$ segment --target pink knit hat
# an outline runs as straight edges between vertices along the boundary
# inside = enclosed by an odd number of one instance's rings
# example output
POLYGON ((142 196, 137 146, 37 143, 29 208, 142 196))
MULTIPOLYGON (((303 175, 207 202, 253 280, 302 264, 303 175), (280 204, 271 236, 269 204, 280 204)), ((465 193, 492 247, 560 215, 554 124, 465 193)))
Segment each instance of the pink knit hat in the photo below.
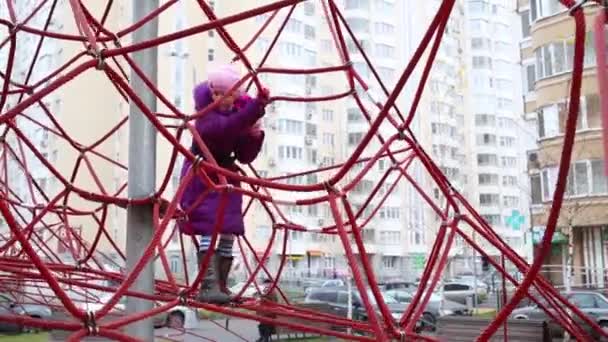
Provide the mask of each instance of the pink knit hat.
MULTIPOLYGON (((211 87, 219 90, 224 91, 228 90, 232 87, 239 81, 241 77, 240 73, 235 65, 231 64, 225 64, 212 69, 208 74, 208 80, 211 87)), ((235 90, 239 93, 241 91, 240 87, 235 90)))

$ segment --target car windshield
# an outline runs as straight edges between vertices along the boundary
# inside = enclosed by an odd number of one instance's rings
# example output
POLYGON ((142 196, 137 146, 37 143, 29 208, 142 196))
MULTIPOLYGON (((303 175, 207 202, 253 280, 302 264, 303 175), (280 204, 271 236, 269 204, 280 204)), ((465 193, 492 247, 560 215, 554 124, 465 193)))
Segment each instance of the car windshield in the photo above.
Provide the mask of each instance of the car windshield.
MULTIPOLYGON (((381 293, 381 294, 385 303, 388 304, 395 304, 399 303, 394 297, 386 293, 382 292, 381 293)), ((376 301, 372 291, 370 289, 368 292, 368 297, 372 302, 372 303, 376 304, 376 301)))

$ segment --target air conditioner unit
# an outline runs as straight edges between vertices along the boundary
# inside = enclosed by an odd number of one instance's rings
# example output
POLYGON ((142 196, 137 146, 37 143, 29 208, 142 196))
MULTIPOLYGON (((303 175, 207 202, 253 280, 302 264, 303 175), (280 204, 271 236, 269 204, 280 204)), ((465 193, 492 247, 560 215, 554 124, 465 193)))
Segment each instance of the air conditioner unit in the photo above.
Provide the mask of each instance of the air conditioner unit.
POLYGON ((309 120, 311 120, 313 116, 313 113, 312 112, 308 112, 306 115, 306 119, 309 120))
POLYGON ((324 224, 324 220, 323 218, 319 218, 317 223, 319 226, 323 226, 324 224))
POLYGON ((270 123, 269 126, 272 130, 276 130, 277 128, 277 127, 276 123, 272 122, 274 123, 270 123))
POLYGON ((269 166, 273 167, 276 166, 276 160, 275 162, 274 158, 270 158, 268 161, 269 166))
POLYGON ((312 145, 313 141, 312 137, 310 136, 306 136, 305 139, 305 144, 309 146, 312 145))
POLYGON ((528 155, 528 167, 531 168, 540 168, 540 163, 538 159, 538 153, 536 152, 529 152, 528 155))
POLYGON ((311 95, 312 93, 312 88, 311 86, 307 86, 305 92, 306 95, 311 95))

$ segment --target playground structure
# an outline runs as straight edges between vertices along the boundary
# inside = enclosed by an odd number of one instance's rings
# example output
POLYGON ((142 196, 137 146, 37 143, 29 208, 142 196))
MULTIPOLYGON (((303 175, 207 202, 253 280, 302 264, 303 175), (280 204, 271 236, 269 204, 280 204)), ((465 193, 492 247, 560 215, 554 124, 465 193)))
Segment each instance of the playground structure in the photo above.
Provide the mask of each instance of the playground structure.
MULTIPOLYGON (((369 113, 355 88, 368 89, 366 81, 357 74, 350 62, 346 39, 353 40, 362 54, 367 56, 333 0, 315 2, 324 9, 342 64, 311 69, 279 69, 251 63, 244 49, 238 46, 223 27, 265 13, 289 10, 307 1, 283 0, 219 19, 205 1, 197 1, 208 22, 166 35, 141 38, 123 46, 119 40, 135 33, 145 24, 153 21, 178 0, 169 1, 141 16, 140 20, 117 32, 110 31, 87 10, 86 3, 75 0, 69 2, 81 34, 65 34, 28 27, 28 19, 18 22, 12 9, 13 1, 0 2, 8 8, 9 18, 0 18, 0 24, 8 29, 9 35, 0 42, 0 49, 8 49, 8 62, 0 74, 3 80, 0 96, 0 124, 3 134, 0 162, 0 210, 9 230, 0 236, 0 288, 27 302, 31 293, 24 293, 22 283, 35 284, 44 290, 44 300, 67 313, 71 320, 59 321, 0 314, 0 320, 36 327, 72 331, 71 340, 96 335, 123 341, 140 341, 123 331, 124 327, 179 306, 203 309, 237 317, 248 318, 294 329, 353 340, 369 341, 413 338, 435 340, 415 333, 415 326, 440 279, 455 237, 459 236, 517 287, 517 291, 477 339, 485 342, 495 334, 518 303, 531 292, 539 295, 530 297, 570 334, 578 340, 592 340, 578 322, 583 322, 607 338, 607 333, 559 294, 539 273, 544 255, 548 253, 563 200, 572 151, 580 97, 584 53, 585 23, 582 2, 563 0, 575 24, 575 44, 568 114, 558 178, 548 222, 538 255, 531 266, 497 235, 460 193, 454 188, 418 142, 410 127, 455 1, 443 1, 417 49, 391 91, 384 86, 369 58, 365 57, 369 67, 387 96, 385 103, 376 102, 377 113, 369 113), (344 162, 318 170, 306 170, 286 177, 260 178, 252 166, 249 172, 235 173, 218 167, 193 128, 193 120, 206 114, 215 104, 193 114, 181 112, 156 87, 147 65, 139 65, 131 54, 213 29, 217 32, 247 72, 239 84, 262 87, 259 77, 263 73, 311 74, 344 73, 348 81, 348 91, 319 97, 297 98, 273 97, 271 101, 331 101, 347 97, 355 99, 369 124, 369 129, 356 149, 344 162), (225 196, 230 191, 238 191, 264 206, 273 224, 273 230, 264 254, 255 265, 244 264, 249 272, 247 283, 252 283, 260 273, 270 278, 285 303, 269 303, 246 299, 235 306, 219 306, 197 302, 195 296, 212 256, 207 255, 196 278, 181 282, 172 277, 164 250, 163 236, 185 213, 177 206, 184 187, 194 177, 199 177, 225 196), (76 176, 82 163, 95 175, 90 156, 112 160, 97 152, 95 148, 133 118, 123 120, 94 144, 86 146, 72 139, 43 101, 46 96, 82 74, 91 72, 102 72, 121 96, 143 116, 139 122, 152 128, 173 147, 171 161, 161 187, 154 187, 145 195, 122 192, 108 195, 102 183, 95 193, 78 187, 76 176), (368 196, 375 197, 389 174, 398 174, 400 182, 409 182, 442 222, 420 281, 420 289, 400 319, 395 320, 384 302, 365 252, 361 231, 370 218, 362 216, 366 206, 354 211, 347 196, 380 158, 388 158, 393 164, 368 196), (367 322, 354 321, 293 306, 277 285, 285 265, 284 257, 276 273, 271 272, 259 261, 267 259, 279 230, 311 232, 337 235, 342 243, 354 280, 369 318, 367 322), (136 210, 150 219, 153 228, 149 241, 144 239, 139 256, 124 272, 106 270, 96 259, 95 250, 101 238, 111 240, 103 214, 93 241, 81 240, 69 223, 72 216, 105 213, 111 205, 136 210), (17 35, 20 31, 38 35, 41 39, 55 39, 81 42, 84 48, 68 63, 35 84, 14 82, 11 76, 15 59, 31 57, 16 55, 17 35), (38 124, 71 144, 81 155, 71 177, 60 173, 23 133, 17 123, 18 118, 27 118, 25 111, 34 104, 44 108, 51 125, 38 124), (41 189, 21 157, 23 149, 29 150, 62 184, 62 191, 34 205, 24 205, 12 190, 8 175, 10 162, 16 161, 32 189, 41 189), (324 227, 306 227, 286 220, 278 205, 306 206, 325 202, 331 207, 334 223, 324 227), (59 226, 44 223, 50 216, 62 222, 63 236, 71 236, 66 247, 77 261, 75 265, 65 264, 44 247, 43 233, 56 237, 59 226), (97 312, 84 312, 66 292, 66 285, 85 293, 91 289, 114 294, 97 312), (411 107, 404 112, 395 106, 395 101, 425 53, 426 61, 411 107), (441 190, 444 203, 435 200, 408 174, 408 167, 416 160, 441 190), (197 165, 182 180, 174 195, 165 191, 179 154, 197 165), (129 311, 128 315, 101 323, 124 295, 138 299, 132 303, 144 303, 145 310, 129 311), (166 279, 148 283, 140 276, 156 256, 161 260, 166 279), (327 171, 331 176, 319 183, 310 185, 285 184, 285 178, 327 171), (193 155, 188 147, 179 144, 179 136, 191 132, 206 158, 193 155), (477 240, 482 238, 501 252, 502 264, 489 257, 477 240), (80 196, 94 208, 74 208, 67 205, 69 196, 80 196), (504 270, 504 261, 513 265, 525 276, 520 283, 504 270), (364 156, 363 151, 373 139, 382 145, 372 156, 364 156), (344 183, 345 174, 356 164, 364 164, 355 178, 344 183), (323 324, 346 327, 365 334, 356 334, 324 328, 323 324), (150 102, 160 101, 171 113, 156 113, 150 102), (383 123, 395 128, 391 136, 382 136, 378 130, 383 123), (226 178, 238 178, 243 184, 242 189, 227 186, 226 178), (116 60, 128 64, 132 74, 129 78, 116 60), (5 105, 9 96, 20 98, 10 109, 5 105), (219 183, 210 181, 209 172, 221 175, 219 183), (173 119, 182 124, 169 127, 162 119, 173 119), (277 314, 276 319, 258 314, 272 312, 277 314), (476 234, 474 238, 462 226, 470 227, 476 234), (305 196, 320 191, 325 193, 320 196, 305 196), (24 210, 31 212, 25 219, 20 213, 24 210), (9 134, 16 136, 13 142, 5 137, 9 134), (376 316, 375 301, 381 313, 376 316), (356 255, 363 255, 359 266, 356 255), (136 88, 134 78, 141 79, 136 88)), ((596 37, 598 68, 605 71, 604 12, 599 10, 596 37)), ((213 242, 217 239, 224 211, 220 205, 213 242)), ((605 73, 599 72, 601 94, 608 94, 605 73)), ((604 119, 608 113, 608 101, 602 97, 604 119)), ((37 50, 32 57, 32 69, 39 55, 37 50)), ((253 42, 264 29, 264 25, 252 37, 253 42)), ((142 175, 130 173, 129 179, 136 179, 142 175)), ((604 132, 608 132, 608 120, 604 120, 604 132)), ((116 248, 122 259, 129 257, 116 248)), ((129 172, 146 172, 132 167, 129 172)), ((33 13, 47 1, 40 1, 33 13)), ((272 53, 273 41, 266 54, 272 53)), ((244 236, 241 241, 251 247, 244 236)), ((372 216, 380 209, 372 208, 372 216)), ((127 167, 114 160, 118 167, 127 167)))

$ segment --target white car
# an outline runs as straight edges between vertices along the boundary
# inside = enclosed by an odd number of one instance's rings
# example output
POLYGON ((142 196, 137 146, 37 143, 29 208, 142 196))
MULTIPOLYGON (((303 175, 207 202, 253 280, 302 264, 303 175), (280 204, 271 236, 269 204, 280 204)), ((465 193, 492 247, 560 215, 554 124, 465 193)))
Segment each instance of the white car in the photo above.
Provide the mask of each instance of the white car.
MULTIPOLYGON (((263 291, 264 286, 260 284, 259 283, 257 288, 254 283, 253 281, 245 290, 242 295, 242 297, 255 297, 260 295, 260 292, 258 290, 258 286, 261 292, 262 289, 263 291)), ((230 288, 230 290, 234 295, 239 294, 242 290, 246 283, 247 282, 239 282, 230 288)))
MULTIPOLYGON (((197 326, 198 318, 195 311, 183 306, 175 306, 169 310, 171 311, 161 313, 154 316, 154 324, 155 328, 166 327, 178 329, 192 328, 197 326)), ((105 293, 99 297, 99 301, 84 301, 76 304, 84 310, 94 312, 101 309, 103 305, 109 301, 114 294, 105 293)), ((116 303, 110 312, 118 315, 123 314, 126 308, 127 296, 122 296, 117 304, 116 303)))

